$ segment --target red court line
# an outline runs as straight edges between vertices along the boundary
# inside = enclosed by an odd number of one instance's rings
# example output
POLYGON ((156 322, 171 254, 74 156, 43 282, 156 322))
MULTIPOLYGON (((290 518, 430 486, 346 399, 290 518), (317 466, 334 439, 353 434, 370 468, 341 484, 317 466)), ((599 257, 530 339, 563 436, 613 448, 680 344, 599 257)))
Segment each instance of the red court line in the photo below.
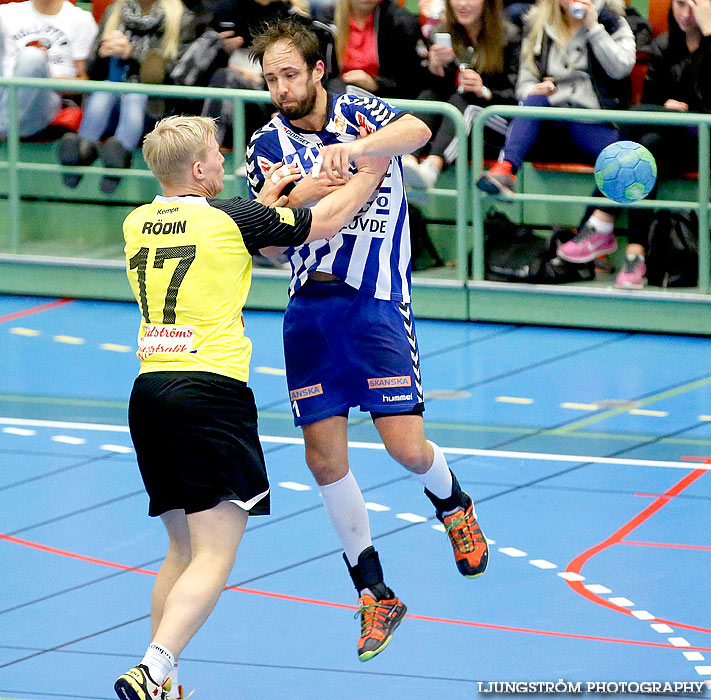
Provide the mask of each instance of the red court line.
MULTIPOLYGON (((669 503, 670 499, 681 493, 703 475, 708 474, 707 470, 698 469, 689 473, 662 495, 657 498, 636 516, 602 542, 583 552, 571 561, 565 570, 579 574, 584 565, 596 555, 614 545, 622 543, 623 538, 642 524, 669 503)), ((568 581, 568 585, 578 594, 597 604, 627 615, 632 615, 631 611, 614 604, 587 590, 581 581, 568 581)), ((660 622, 677 627, 711 634, 711 629, 658 618, 655 618, 654 622, 660 622)))
POLYGON ((71 299, 60 299, 62 300, 57 300, 44 304, 36 306, 3 316, 0 316, 0 323, 3 323, 27 316, 32 315, 65 305, 75 300, 71 299))
POLYGON ((666 548, 673 548, 694 550, 711 551, 711 546, 691 545, 686 544, 668 543, 644 542, 625 540, 617 543, 623 545, 642 546, 666 548))
MULTIPOLYGON (((649 647, 678 649, 670 644, 568 633, 500 625, 470 621, 419 615, 408 613, 409 618, 422 621, 504 631, 572 639, 649 647)), ((19 545, 49 553, 91 563, 148 575, 156 575, 156 572, 124 565, 67 551, 0 533, 0 539, 19 545)), ((225 589, 255 595, 291 602, 297 602, 339 609, 358 610, 357 606, 290 595, 234 586, 229 586, 225 589)), ((711 653, 711 647, 685 647, 685 649, 711 653)))
POLYGON ((134 571, 145 574, 156 575, 156 572, 145 570, 87 556, 78 554, 41 544, 0 533, 0 540, 4 540, 41 551, 87 562, 97 564, 127 571, 134 571))

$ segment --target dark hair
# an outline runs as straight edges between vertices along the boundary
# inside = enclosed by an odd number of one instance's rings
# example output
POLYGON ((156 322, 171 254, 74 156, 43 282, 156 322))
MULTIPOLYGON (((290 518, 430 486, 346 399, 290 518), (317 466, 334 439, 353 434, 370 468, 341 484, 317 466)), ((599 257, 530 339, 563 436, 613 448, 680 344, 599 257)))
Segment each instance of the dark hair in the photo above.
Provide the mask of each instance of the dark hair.
POLYGON ((680 28, 674 16, 672 7, 670 6, 668 13, 668 47, 672 56, 684 56, 688 51, 685 32, 680 28))
POLYGON ((250 57, 262 65, 265 52, 271 46, 279 41, 285 41, 292 45, 302 56, 308 68, 312 71, 316 66, 317 62, 323 60, 320 42, 316 33, 303 22, 292 19, 284 19, 267 25, 254 37, 250 53, 250 57))

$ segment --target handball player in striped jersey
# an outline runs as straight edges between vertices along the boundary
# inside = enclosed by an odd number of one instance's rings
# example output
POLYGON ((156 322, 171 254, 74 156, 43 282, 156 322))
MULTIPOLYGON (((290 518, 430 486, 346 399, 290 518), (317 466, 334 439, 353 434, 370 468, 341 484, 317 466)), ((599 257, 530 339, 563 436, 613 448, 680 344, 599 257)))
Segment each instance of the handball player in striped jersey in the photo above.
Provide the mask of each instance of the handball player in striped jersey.
POLYGON ((261 64, 277 115, 253 135, 247 151, 247 169, 252 197, 258 196, 266 182, 273 179, 272 166, 282 161, 303 175, 288 192, 289 206, 311 206, 346 184, 355 172, 353 162, 363 155, 390 157, 390 165, 379 188, 352 221, 331 238, 272 251, 286 254, 291 265, 290 300, 284 317, 284 344, 288 387, 295 424, 303 429, 307 464, 318 483, 327 513, 343 547, 345 562, 359 596, 361 625, 358 654, 361 661, 368 661, 385 648, 406 612, 406 607, 385 582, 378 554, 372 545, 366 504, 348 462, 347 421, 350 407, 369 412, 389 454, 420 480, 449 536, 459 573, 474 578, 485 571, 489 551, 470 498, 460 487, 440 447, 425 438, 422 415, 424 408, 419 355, 410 301, 410 247, 408 213, 400 156, 420 148, 432 136, 424 122, 368 94, 328 94, 322 85, 324 66, 317 36, 305 25, 287 21, 271 25, 254 40, 252 54, 261 64))

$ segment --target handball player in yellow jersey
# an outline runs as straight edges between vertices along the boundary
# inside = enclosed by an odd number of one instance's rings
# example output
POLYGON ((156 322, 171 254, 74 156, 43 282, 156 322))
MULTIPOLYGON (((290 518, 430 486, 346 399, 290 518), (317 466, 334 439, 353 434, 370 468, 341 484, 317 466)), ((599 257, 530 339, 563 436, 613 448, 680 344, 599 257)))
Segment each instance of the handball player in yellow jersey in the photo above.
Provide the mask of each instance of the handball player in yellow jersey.
POLYGON ((142 314, 137 347, 141 365, 129 402, 129 424, 141 474, 150 499, 149 516, 161 516, 169 536, 169 549, 153 587, 151 643, 140 663, 117 679, 114 690, 122 700, 163 700, 183 695, 174 679, 178 656, 212 611, 225 585, 250 514, 269 513, 269 486, 257 430, 257 412, 252 392, 247 386, 251 344, 245 336, 242 312, 251 282, 251 255, 269 246, 294 246, 333 235, 360 210, 386 174, 388 158, 362 158, 351 181, 307 210, 274 206, 286 201, 280 191, 299 174, 271 179, 256 201, 214 198, 223 190, 224 160, 216 141, 214 120, 203 117, 170 117, 159 122, 143 143, 144 160, 163 187, 163 194, 129 214, 124 223, 127 275, 142 314))

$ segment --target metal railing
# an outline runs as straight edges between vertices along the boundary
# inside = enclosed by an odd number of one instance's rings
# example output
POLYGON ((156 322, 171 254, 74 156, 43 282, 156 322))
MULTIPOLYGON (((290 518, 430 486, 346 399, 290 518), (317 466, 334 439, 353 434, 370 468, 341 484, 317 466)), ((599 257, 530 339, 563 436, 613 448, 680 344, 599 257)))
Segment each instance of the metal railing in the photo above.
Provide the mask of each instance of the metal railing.
MULTIPOLYGON (((697 211, 699 226, 699 268, 698 291, 708 295, 711 285, 708 201, 711 193, 710 174, 710 135, 711 115, 672 113, 508 106, 491 106, 481 111, 475 120, 469 138, 463 115, 454 106, 447 103, 416 100, 389 100, 394 106, 419 114, 439 114, 454 121, 457 139, 457 157, 455 163, 455 189, 428 190, 429 195, 454 200, 457 260, 457 281, 467 283, 469 246, 473 246, 473 281, 484 280, 484 235, 483 222, 486 196, 474 186, 483 165, 483 129, 488 118, 497 115, 509 118, 519 116, 551 120, 589 120, 605 122, 697 126, 699 135, 698 196, 696 200, 646 200, 624 205, 590 196, 578 196, 555 193, 533 194, 515 194, 505 200, 512 202, 555 202, 560 204, 601 205, 612 207, 634 207, 686 209, 697 211), (473 153, 470 166, 468 150, 469 142, 473 153)), ((8 90, 8 111, 7 160, 0 162, 0 167, 6 172, 9 206, 8 228, 10 253, 18 253, 20 222, 19 205, 21 198, 19 172, 56 172, 61 167, 68 173, 83 175, 91 173, 150 180, 152 175, 146 168, 110 169, 93 166, 60 166, 55 164, 20 161, 20 140, 16 115, 18 106, 17 91, 23 87, 48 89, 76 93, 105 92, 146 94, 163 98, 233 100, 233 151, 232 172, 225 176, 229 194, 238 194, 242 179, 237 172, 244 162, 244 149, 248 136, 245 121, 245 104, 271 104, 268 92, 238 89, 148 85, 144 84, 0 77, 0 87, 8 90)))
POLYGON ((709 294, 711 282, 709 228, 710 164, 711 158, 709 128, 711 124, 711 115, 700 114, 610 110, 509 106, 488 106, 478 114, 473 124, 471 135, 472 152, 471 177, 473 228, 473 279, 479 281, 484 279, 484 201, 490 196, 479 191, 475 184, 483 167, 483 131, 487 119, 495 115, 511 118, 524 117, 548 120, 584 121, 687 126, 698 126, 698 180, 697 199, 688 201, 676 200, 644 200, 627 204, 619 204, 608 199, 590 196, 579 196, 556 193, 535 194, 517 193, 507 197, 504 201, 517 202, 553 201, 557 204, 577 204, 624 208, 686 209, 695 211, 698 217, 699 259, 698 292, 709 294))
MULTIPOLYGON (((271 104, 269 92, 238 89, 148 85, 133 83, 78 81, 30 78, 0 77, 0 87, 8 89, 8 158, 0 164, 7 174, 9 206, 9 249, 16 254, 19 249, 19 206, 21 195, 19 188, 19 172, 55 172, 61 167, 68 173, 83 175, 91 173, 124 177, 153 178, 152 174, 146 169, 110 169, 91 166, 59 166, 55 164, 24 162, 20 160, 20 142, 17 120, 17 89, 25 87, 48 89, 76 93, 105 92, 146 94, 163 98, 185 98, 199 100, 210 98, 222 100, 232 99, 234 105, 232 130, 234 149, 233 172, 224 178, 236 195, 240 180, 237 172, 244 163, 244 148, 247 138, 244 110, 246 103, 271 104)), ((466 254, 467 256, 469 195, 467 159, 468 135, 463 115, 453 106, 447 103, 410 100, 391 100, 392 104, 402 109, 430 114, 440 114, 453 120, 458 138, 458 155, 456 163, 456 190, 437 190, 439 196, 455 199, 458 272, 458 279, 464 284, 467 277, 466 254)))

